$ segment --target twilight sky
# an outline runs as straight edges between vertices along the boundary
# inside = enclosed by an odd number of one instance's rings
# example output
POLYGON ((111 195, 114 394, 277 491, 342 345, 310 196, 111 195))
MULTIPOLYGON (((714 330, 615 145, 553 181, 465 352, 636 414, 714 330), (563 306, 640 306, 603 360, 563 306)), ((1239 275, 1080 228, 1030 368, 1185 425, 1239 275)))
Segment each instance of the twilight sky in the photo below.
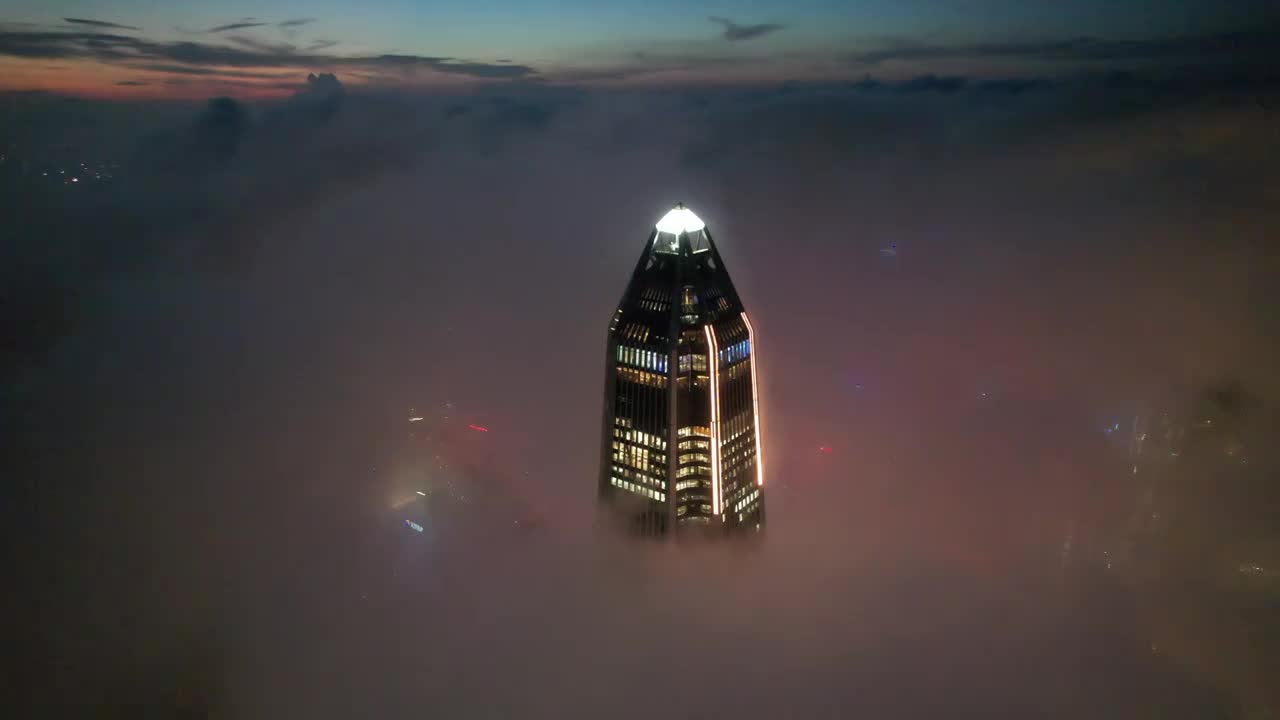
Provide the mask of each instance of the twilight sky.
POLYGON ((358 6, 330 0, 291 0, 266 4, 235 0, 226 3, 66 0, 8 2, 0 22, 0 89, 43 89, 100 97, 200 97, 219 92, 246 97, 288 94, 308 72, 340 72, 349 86, 454 86, 512 80, 556 83, 669 85, 858 79, 867 74, 890 79, 920 75, 1031 76, 1220 60, 1226 51, 1258 55, 1274 31, 1278 13, 1266 2, 1215 3, 1186 0, 1144 3, 979 0, 965 3, 930 0, 839 2, 800 0, 793 2, 539 2, 512 0, 442 5, 401 0, 375 0, 358 6))
POLYGON ((1236 606, 1219 595, 1122 589, 1064 580, 1062 550, 1074 527, 1101 527, 1133 509, 1135 487, 1123 440, 1103 430, 1227 380, 1250 395, 1247 491, 1213 496, 1233 522, 1205 543, 1218 569, 1279 562, 1280 294, 1280 73, 1272 54, 1278 29, 1267 3, 1118 2, 602 3, 292 3, 9 2, 0 26, 0 561, 9 576, 0 603, 15 671, 0 677, 0 707, 39 717, 234 717, 652 718, 674 705, 693 717, 1269 718, 1280 714, 1274 605, 1236 606), (769 533, 760 547, 639 547, 595 523, 606 325, 654 222, 678 200, 705 219, 759 335, 769 533), (405 421, 412 408, 441 445, 428 453, 405 421))

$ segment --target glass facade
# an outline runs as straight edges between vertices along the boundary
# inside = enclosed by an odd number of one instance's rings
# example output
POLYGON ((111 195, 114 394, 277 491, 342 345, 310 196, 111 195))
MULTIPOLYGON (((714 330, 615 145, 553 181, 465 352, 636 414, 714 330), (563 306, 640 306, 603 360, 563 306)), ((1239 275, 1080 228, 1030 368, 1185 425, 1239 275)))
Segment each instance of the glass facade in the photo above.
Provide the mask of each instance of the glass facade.
POLYGON ((606 360, 602 460, 599 485, 600 499, 636 534, 662 537, 696 527, 710 533, 759 532, 764 526, 763 465, 754 331, 706 226, 688 209, 678 205, 654 228, 609 326, 606 360))

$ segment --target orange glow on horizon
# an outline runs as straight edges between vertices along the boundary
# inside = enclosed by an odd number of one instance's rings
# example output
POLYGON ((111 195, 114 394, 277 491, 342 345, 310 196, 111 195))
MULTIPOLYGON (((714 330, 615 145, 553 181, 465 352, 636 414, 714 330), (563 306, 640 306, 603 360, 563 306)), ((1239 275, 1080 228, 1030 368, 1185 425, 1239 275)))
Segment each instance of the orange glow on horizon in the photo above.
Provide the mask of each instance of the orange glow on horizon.
MULTIPOLYGON (((245 100, 269 100, 289 97, 307 86, 306 79, 309 73, 322 70, 302 66, 294 67, 190 66, 190 73, 151 69, 144 65, 127 66, 80 59, 43 59, 0 57, 0 91, 41 92, 107 101, 154 100, 200 101, 219 96, 228 96, 245 100)), ((399 87, 408 89, 457 88, 485 82, 451 74, 424 70, 410 77, 356 67, 336 72, 345 88, 399 87)))
POLYGON ((226 95, 247 99, 266 99, 289 96, 304 85, 307 72, 301 69, 279 68, 225 68, 215 67, 201 68, 214 74, 190 74, 148 70, 144 67, 126 67, 81 60, 40 61, 28 59, 2 58, 0 62, 0 91, 36 91, 102 100, 202 100, 213 96, 226 95), (267 77, 253 78, 236 77, 233 73, 222 77, 219 72, 260 74, 267 77))
POLYGON ((741 315, 748 332, 748 340, 750 347, 750 356, 753 402, 754 424, 756 447, 757 486, 763 487, 763 462, 759 405, 759 395, 757 377, 757 349, 752 326, 744 310, 741 315))

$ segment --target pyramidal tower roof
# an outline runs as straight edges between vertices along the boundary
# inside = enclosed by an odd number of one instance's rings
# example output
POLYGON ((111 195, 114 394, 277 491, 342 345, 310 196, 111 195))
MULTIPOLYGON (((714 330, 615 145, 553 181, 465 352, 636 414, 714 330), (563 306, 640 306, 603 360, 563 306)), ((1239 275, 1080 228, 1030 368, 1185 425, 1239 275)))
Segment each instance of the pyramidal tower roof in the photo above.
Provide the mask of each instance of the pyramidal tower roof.
POLYGON ((679 202, 657 222, 654 229, 653 251, 661 253, 680 254, 681 244, 686 244, 685 252, 698 253, 712 250, 705 223, 691 210, 679 202))
POLYGON ((676 235, 684 233, 700 231, 705 228, 705 223, 694 213, 683 205, 679 203, 664 215, 658 222, 655 227, 658 232, 676 235))
MULTIPOLYGON (((711 231, 697 214, 680 202, 669 209, 654 225, 621 304, 655 302, 664 307, 682 306, 683 314, 697 320, 714 321, 723 314, 735 316, 742 311, 741 304, 713 239, 711 231), (685 288, 690 290, 687 301, 681 302, 685 288)), ((675 338, 678 334, 666 325, 670 315, 664 309, 652 318, 655 324, 650 330, 657 336, 675 338)))

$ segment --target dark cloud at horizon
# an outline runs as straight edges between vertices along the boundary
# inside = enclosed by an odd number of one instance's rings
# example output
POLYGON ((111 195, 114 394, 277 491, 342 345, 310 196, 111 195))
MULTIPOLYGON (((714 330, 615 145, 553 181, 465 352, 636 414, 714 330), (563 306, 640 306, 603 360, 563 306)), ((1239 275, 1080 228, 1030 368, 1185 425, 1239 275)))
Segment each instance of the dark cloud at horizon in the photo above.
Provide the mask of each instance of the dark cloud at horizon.
POLYGON ((1280 40, 1280 32, 1272 29, 1205 34, 1192 34, 1176 36, 1121 40, 1085 37, 1046 41, 998 42, 947 45, 900 42, 886 48, 856 52, 848 56, 851 61, 873 65, 896 60, 930 60, 964 58, 1010 58, 1022 60, 1116 61, 1133 60, 1194 59, 1206 56, 1227 56, 1255 61, 1264 61, 1270 58, 1270 52, 1280 40))
POLYGON ((722 35, 725 40, 738 41, 752 39, 776 32, 785 29, 784 25, 776 23, 768 23, 741 25, 723 17, 712 16, 707 19, 713 23, 720 25, 724 28, 722 35))
POLYGON ((150 64, 178 62, 189 66, 260 67, 306 67, 321 70, 333 68, 368 68, 399 71, 421 69, 479 78, 512 79, 532 77, 538 72, 527 64, 481 63, 452 58, 399 54, 388 54, 364 56, 316 55, 313 50, 328 48, 329 44, 313 45, 310 52, 298 53, 292 44, 267 43, 243 36, 231 37, 240 47, 183 41, 173 42, 158 42, 109 33, 81 33, 26 31, 0 31, 0 55, 26 58, 89 59, 137 69, 147 69, 150 64))
MULTIPOLYGON (((21 242, 1 246, 6 333, 0 417, 23 451, 10 501, 0 508, 17 590, 1 600, 23 654, 13 706, 47 716, 122 713, 140 706, 236 716, 651 717, 656 697, 690 715, 837 717, 1207 716, 1275 701, 1269 682, 1181 661, 1205 637, 1179 613, 1182 596, 1139 607, 1063 587, 1055 570, 1074 511, 1104 499, 1128 466, 1098 429, 1172 386, 1236 377, 1257 396, 1262 417, 1279 407, 1273 207, 1279 183, 1274 113, 1257 105, 1280 90, 1249 72, 988 78, 951 73, 845 83, 612 91, 522 83, 446 94, 343 87, 343 69, 296 78, 255 50, 85 42, 76 52, 143 49, 155 67, 196 78, 225 64, 302 88, 283 102, 212 99, 201 107, 87 102, 49 96, 0 96, 22 148, 58 141, 119 150, 129 158, 121 184, 79 194, 5 185, 0 201, 21 242), (764 544, 746 548, 635 548, 594 525, 602 351, 608 318, 657 214, 682 199, 706 220, 760 333, 770 516, 764 544), (448 401, 453 420, 491 428, 448 446, 447 471, 406 445, 404 416, 411 406, 440 417, 448 401), (408 532, 396 501, 448 477, 472 493, 470 503, 429 503, 425 533, 408 532)), ((1256 650, 1243 633, 1209 644, 1226 657, 1256 650)), ((384 68, 446 65, 448 59, 382 55, 384 68)))
POLYGON ((252 51, 261 53, 286 55, 296 51, 297 47, 290 43, 275 43, 264 41, 245 35, 228 35, 226 39, 252 51))
POLYGON ((269 24, 265 22, 247 20, 231 23, 229 23, 213 27, 203 31, 205 33, 212 34, 235 30, 246 29, 265 26, 269 24))
POLYGON ((78 18, 63 18, 64 22, 79 25, 85 25, 103 28, 131 30, 139 30, 140 28, 133 26, 104 21, 78 18))

